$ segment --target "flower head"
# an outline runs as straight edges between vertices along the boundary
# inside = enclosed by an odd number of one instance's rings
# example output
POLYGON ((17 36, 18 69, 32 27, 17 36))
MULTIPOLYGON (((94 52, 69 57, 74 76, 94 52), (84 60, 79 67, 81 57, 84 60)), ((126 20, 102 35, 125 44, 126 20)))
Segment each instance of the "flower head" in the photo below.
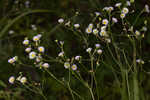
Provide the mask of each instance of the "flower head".
POLYGON ((60 52, 58 55, 59 57, 63 57, 64 56, 64 52, 60 52))
POLYGON ((29 53, 31 50, 31 48, 29 47, 25 49, 25 52, 29 53))
POLYGON ((85 32, 89 34, 92 33, 92 29, 88 27, 88 29, 87 27, 85 31, 87 31, 85 32))
POLYGON ((117 3, 116 2, 115 7, 119 7, 123 4, 121 3, 117 3))
POLYGON ((24 45, 28 45, 29 44, 29 40, 27 39, 26 38, 23 42, 24 45))
POLYGON ((38 49, 38 51, 43 53, 45 50, 46 49, 42 46, 39 46, 38 49))
POLYGON ((69 62, 65 62, 64 65, 64 66, 67 70, 70 66, 70 63, 69 62))
POLYGON ((94 35, 98 34, 99 30, 98 32, 98 29, 93 29, 93 33, 94 35))
POLYGON ((22 77, 20 80, 21 83, 24 84, 27 82, 27 78, 26 77, 22 77))
POLYGON ((107 26, 108 24, 108 20, 107 19, 103 19, 102 22, 103 25, 107 26))
POLYGON ((36 58, 36 52, 33 51, 29 53, 29 58, 32 59, 36 58))
POLYGON ((101 45, 99 44, 95 44, 95 45, 96 48, 100 48, 101 45))
POLYGON ((102 54, 102 50, 100 49, 98 49, 97 52, 98 54, 102 54))
POLYGON ((49 68, 51 66, 47 63, 45 63, 41 65, 43 66, 41 67, 45 68, 49 68))
POLYGON ((75 29, 76 28, 79 28, 80 26, 80 24, 74 24, 75 29))
POLYGON ((8 80, 10 84, 14 84, 15 78, 16 77, 12 76, 8 78, 10 79, 8 80))
POLYGON ((73 71, 77 70, 77 65, 75 64, 74 63, 71 67, 73 71))
POLYGON ((88 48, 87 47, 86 52, 90 53, 92 50, 92 48, 88 48))
POLYGON ((81 56, 75 56, 75 60, 79 61, 81 58, 81 56))
POLYGON ((128 8, 123 8, 122 13, 127 14, 129 12, 128 8))
POLYGON ((121 12, 120 16, 122 19, 125 18, 126 14, 122 13, 121 12))
POLYGON ((112 16, 112 20, 115 24, 116 23, 118 22, 117 18, 113 17, 112 16))
POLYGON ((61 18, 59 19, 58 20, 58 21, 60 24, 64 22, 64 20, 65 19, 61 18))

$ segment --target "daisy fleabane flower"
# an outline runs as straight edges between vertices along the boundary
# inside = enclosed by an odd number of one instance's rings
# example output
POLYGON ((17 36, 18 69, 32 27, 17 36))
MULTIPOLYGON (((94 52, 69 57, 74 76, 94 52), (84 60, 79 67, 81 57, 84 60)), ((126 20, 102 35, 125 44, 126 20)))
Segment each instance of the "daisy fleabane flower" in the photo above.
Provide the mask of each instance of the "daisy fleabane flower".
POLYGON ((98 32, 98 29, 93 29, 93 33, 94 35, 98 34, 99 30, 98 32))
POLYGON ((18 57, 16 55, 15 57, 8 59, 8 63, 12 64, 15 63, 18 59, 18 57))
POLYGON ((122 11, 122 13, 127 14, 129 12, 128 8, 123 8, 122 11))
POLYGON ((10 77, 9 77, 8 81, 10 84, 14 84, 15 78, 16 77, 12 76, 10 77))
POLYGON ((92 50, 92 48, 88 48, 87 47, 86 52, 90 53, 92 50))
POLYGON ((43 68, 49 68, 51 66, 47 63, 43 63, 45 64, 42 64, 43 68))
POLYGON ((113 17, 112 16, 112 20, 115 24, 116 23, 118 22, 117 18, 113 17))
POLYGON ((43 53, 45 50, 46 49, 42 46, 39 46, 38 49, 38 51, 43 53))
POLYGON ((64 52, 60 52, 58 55, 59 57, 63 57, 64 56, 64 52))
POLYGON ((34 40, 35 42, 39 40, 40 40, 39 36, 34 36, 33 38, 33 42, 34 40))
POLYGON ((24 45, 28 45, 29 43, 29 41, 26 37, 25 40, 23 42, 24 45))
POLYGON ((25 52, 29 53, 31 51, 31 47, 29 47, 25 49, 25 52))
POLYGON ((79 61, 81 58, 81 56, 75 56, 75 60, 79 61))
POLYGON ((141 59, 137 59, 136 62, 140 64, 144 64, 145 62, 141 59))
POLYGON ((76 28, 79 28, 80 26, 80 24, 74 24, 75 29, 76 28))
POLYGON ((29 53, 29 58, 32 59, 36 58, 36 52, 33 51, 29 53))
POLYGON ((102 54, 102 50, 100 49, 98 49, 97 52, 98 54, 102 54))
POLYGON ((27 82, 27 78, 26 77, 22 77, 20 80, 21 83, 24 84, 27 82))
POLYGON ((127 14, 121 13, 120 16, 121 19, 124 19, 126 15, 127 14))
POLYGON ((102 46, 99 44, 95 44, 96 49, 97 48, 100 48, 102 46))
POLYGON ((65 62, 64 65, 65 69, 68 69, 70 67, 70 63, 69 62, 65 62))
POLYGON ((116 2, 115 7, 119 7, 123 4, 121 3, 117 3, 116 2))
POLYGON ((77 65, 75 64, 74 63, 71 67, 73 71, 77 70, 77 65))
POLYGON ((92 33, 92 29, 88 27, 88 29, 87 27, 85 31, 87 31, 85 32, 89 34, 92 33))
POLYGON ((58 19, 58 23, 60 23, 60 24, 64 22, 64 20, 65 19, 62 18, 58 19))
POLYGON ((137 36, 141 35, 140 34, 140 33, 137 29, 135 32, 136 37, 137 36))
POLYGON ((103 25, 107 26, 108 24, 108 20, 107 19, 103 19, 102 22, 103 25))

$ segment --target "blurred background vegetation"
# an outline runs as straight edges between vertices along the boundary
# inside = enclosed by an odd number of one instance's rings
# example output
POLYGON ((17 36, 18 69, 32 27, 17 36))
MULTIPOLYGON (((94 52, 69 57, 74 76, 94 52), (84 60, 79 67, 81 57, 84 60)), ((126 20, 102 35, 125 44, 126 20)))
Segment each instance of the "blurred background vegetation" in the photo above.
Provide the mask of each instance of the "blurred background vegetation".
MULTIPOLYGON (((13 56, 17 55, 25 64, 29 60, 24 57, 28 56, 24 53, 24 48, 22 44, 24 37, 28 37, 32 38, 35 34, 42 33, 43 37, 42 38, 42 44, 45 46, 47 54, 54 57, 60 52, 60 50, 54 41, 56 39, 65 41, 65 46, 67 53, 68 51, 68 56, 75 56, 75 54, 80 54, 84 51, 81 48, 83 44, 79 42, 79 39, 72 33, 73 32, 59 26, 57 20, 62 17, 67 19, 75 15, 76 11, 80 13, 79 17, 75 17, 73 21, 82 24, 84 28, 91 20, 89 19, 91 15, 89 14, 97 11, 101 11, 102 7, 113 5, 119 2, 125 3, 127 0, 0 0, 0 51, 0 100, 30 100, 34 98, 34 100, 42 100, 42 98, 36 94, 30 92, 23 87, 9 84, 8 81, 9 76, 14 75, 18 75, 19 72, 23 72, 25 75, 30 76, 33 81, 37 82, 41 82, 40 78, 46 78, 42 81, 44 88, 44 92, 49 100, 71 100, 71 96, 67 89, 60 85, 54 80, 50 78, 44 73, 35 68, 31 68, 28 66, 13 66, 8 63, 8 59, 13 56), (36 31, 32 29, 31 25, 36 25, 37 29, 36 31), (12 29, 14 32, 12 35, 10 32, 12 29)), ((100 77, 98 82, 101 95, 101 100, 113 100, 117 99, 120 100, 120 94, 113 77, 112 76, 112 71, 108 68, 104 67, 100 68, 100 73, 97 74, 97 77, 100 77)), ((150 71, 149 65, 150 59, 150 36, 149 31, 150 27, 148 24, 148 31, 143 42, 142 56, 146 62, 143 68, 147 73, 142 72, 139 76, 142 88, 141 88, 143 99, 140 100, 150 100, 150 79, 149 81, 150 71)), ((87 89, 79 83, 72 76, 72 87, 77 90, 80 94, 88 100, 91 100, 88 91, 84 90, 87 89)), ((62 78, 67 78, 67 73, 63 69, 62 65, 54 63, 56 64, 51 64, 51 70, 57 77, 62 78)), ((133 8, 136 9, 136 13, 134 16, 138 15, 141 9, 143 9, 145 4, 150 5, 150 0, 135 0, 133 8)), ((143 22, 145 19, 145 15, 141 15, 143 16, 137 24, 137 27, 143 24, 143 22)), ((109 61, 110 66, 113 65, 113 62, 109 61)), ((149 24, 150 18, 146 17, 149 24)))

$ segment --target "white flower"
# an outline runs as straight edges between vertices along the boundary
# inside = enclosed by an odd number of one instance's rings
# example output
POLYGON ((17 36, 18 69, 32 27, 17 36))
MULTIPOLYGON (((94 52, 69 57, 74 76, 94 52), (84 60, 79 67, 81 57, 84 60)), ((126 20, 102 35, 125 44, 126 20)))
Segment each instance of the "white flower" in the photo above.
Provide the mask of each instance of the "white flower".
POLYGON ((131 6, 131 5, 130 1, 126 1, 127 6, 131 6))
POLYGON ((137 59, 136 62, 140 64, 144 64, 145 62, 141 59, 137 59))
POLYGON ((147 31, 147 27, 145 26, 143 26, 142 29, 142 31, 147 31))
POLYGON ((16 55, 15 57, 8 59, 8 63, 12 64, 18 60, 18 57, 16 55))
POLYGON ((16 62, 18 60, 18 56, 16 56, 11 59, 14 59, 16 62))
POLYGON ((95 12, 96 16, 99 16, 100 14, 100 12, 95 12))
POLYGON ((43 36, 41 34, 37 34, 37 37, 39 37, 39 39, 43 36))
POLYGON ((123 8, 122 13, 127 14, 129 12, 128 8, 123 8))
POLYGON ((108 7, 108 9, 110 12, 114 10, 114 8, 112 7, 108 7))
POLYGON ((123 13, 121 13, 120 16, 122 19, 125 18, 126 15, 123 13))
POLYGON ((29 53, 31 50, 31 48, 29 47, 25 49, 25 52, 29 53))
POLYGON ((8 60, 8 63, 12 64, 16 61, 15 60, 11 58, 11 59, 8 60))
POLYGON ((123 4, 121 3, 117 3, 116 2, 115 7, 119 7, 123 4))
POLYGON ((35 41, 35 42, 41 39, 40 38, 38 35, 33 37, 33 41, 35 41))
POLYGON ((106 30, 106 26, 102 26, 101 29, 102 30, 106 30))
POLYGON ((82 56, 75 56, 75 60, 79 61, 81 57, 82 56))
POLYGON ((41 56, 37 56, 36 58, 36 62, 40 62, 42 57, 41 56))
POLYGON ((70 63, 69 62, 65 62, 64 65, 64 66, 67 70, 70 66, 70 63))
POLYGON ((73 71, 77 70, 77 65, 75 64, 74 63, 71 67, 73 71))
POLYGON ((60 52, 58 55, 59 57, 63 57, 64 56, 64 52, 60 52))
POLYGON ((10 29, 9 34, 14 34, 14 32, 15 31, 11 30, 10 29))
POLYGON ((87 29, 86 27, 86 33, 88 33, 88 34, 92 33, 92 29, 88 27, 87 29))
POLYGON ((140 34, 140 33, 137 29, 135 32, 136 37, 137 36, 141 35, 140 34))
POLYGON ((109 11, 109 7, 104 7, 103 10, 109 11))
POLYGON ((8 78, 10 79, 8 80, 10 84, 14 84, 15 78, 16 77, 12 76, 8 78))
POLYGON ((98 32, 98 29, 93 29, 93 33, 94 35, 98 34, 99 30, 98 32))
POLYGON ((79 28, 80 26, 80 24, 74 24, 75 29, 76 28, 79 28))
POLYGON ((29 53, 29 57, 30 59, 34 59, 36 57, 36 53, 33 51, 29 53))
POLYGON ((93 24, 91 22, 88 26, 89 29, 92 29, 93 28, 93 24))
POLYGON ((23 42, 24 45, 28 45, 29 44, 29 40, 27 39, 26 38, 23 42))
POLYGON ((97 52, 98 54, 102 54, 102 50, 100 49, 98 49, 97 52))
POLYGON ((102 36, 106 36, 107 37, 108 36, 106 31, 105 30, 101 30, 100 35, 102 36))
POLYGON ((42 46, 40 46, 39 48, 38 46, 38 51, 43 53, 45 50, 46 49, 42 46))
POLYGON ((118 22, 117 18, 113 17, 112 16, 112 20, 115 24, 116 23, 118 22))
POLYGON ((149 7, 146 3, 145 7, 145 11, 148 13, 150 13, 149 7))
POLYGON ((107 19, 103 19, 102 21, 102 25, 103 23, 106 27, 108 24, 108 20, 107 19))
POLYGON ((64 20, 65 19, 61 18, 59 19, 58 20, 58 21, 60 24, 64 22, 64 20))
POLYGON ((49 68, 51 66, 47 63, 44 63, 42 66, 45 68, 49 68))
POLYGON ((88 48, 87 47, 86 52, 90 53, 92 49, 93 48, 88 48))
POLYGON ((100 48, 101 45, 99 44, 95 44, 95 45, 96 48, 100 48))
POLYGON ((109 38, 107 38, 105 39, 107 43, 111 43, 111 39, 109 38))
POLYGON ((20 80, 21 83, 24 84, 27 82, 27 78, 26 77, 22 77, 20 80))

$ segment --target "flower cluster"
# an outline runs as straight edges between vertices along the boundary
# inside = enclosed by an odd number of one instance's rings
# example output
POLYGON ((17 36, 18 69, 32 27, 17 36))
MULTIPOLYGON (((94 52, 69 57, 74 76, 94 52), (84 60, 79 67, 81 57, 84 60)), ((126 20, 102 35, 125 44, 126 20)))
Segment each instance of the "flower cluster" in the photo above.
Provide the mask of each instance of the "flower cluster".
POLYGON ((27 78, 24 76, 20 76, 16 78, 14 76, 10 76, 8 80, 10 84, 14 84, 16 80, 17 81, 18 81, 22 83, 23 84, 25 84, 27 82, 27 78))

